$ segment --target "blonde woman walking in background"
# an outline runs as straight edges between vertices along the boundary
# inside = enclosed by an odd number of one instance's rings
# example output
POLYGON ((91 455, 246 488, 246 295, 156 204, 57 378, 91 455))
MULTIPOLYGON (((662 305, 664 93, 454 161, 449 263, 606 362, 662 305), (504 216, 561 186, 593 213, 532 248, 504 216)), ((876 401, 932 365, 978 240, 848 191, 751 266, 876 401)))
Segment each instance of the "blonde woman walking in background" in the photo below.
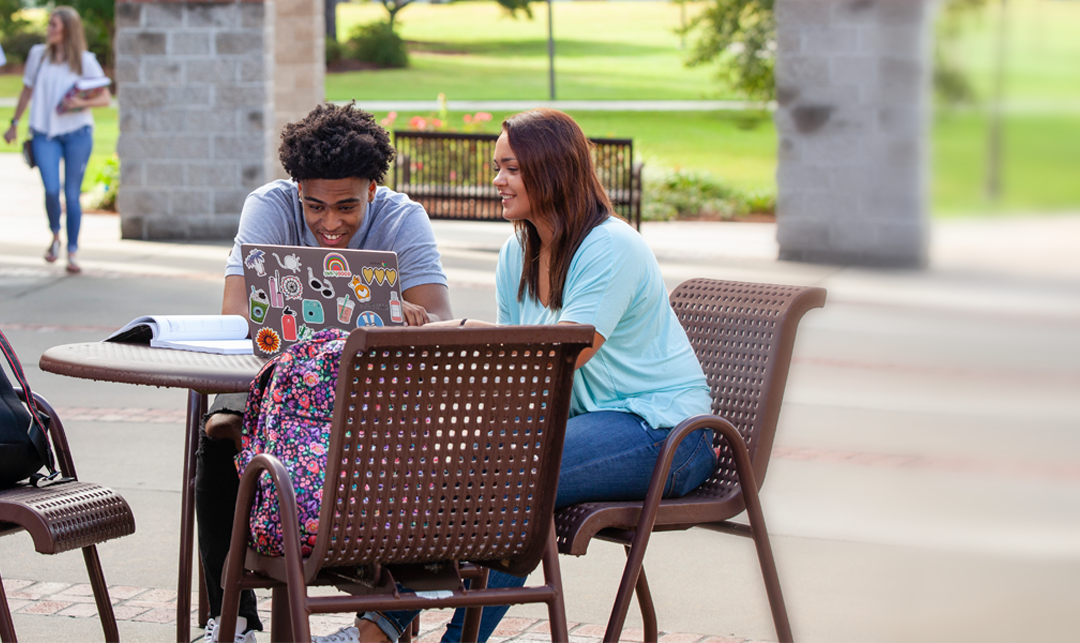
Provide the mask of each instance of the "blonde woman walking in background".
POLYGON ((102 78, 104 73, 94 54, 88 52, 81 18, 73 8, 61 5, 51 12, 48 24, 46 43, 32 47, 27 57, 22 89, 13 119, 3 138, 10 144, 16 140, 18 122, 34 96, 29 121, 34 159, 39 169, 46 192, 45 204, 53 239, 45 255, 46 262, 56 262, 60 253, 61 184, 60 173, 60 159, 64 161, 64 193, 67 215, 67 271, 74 274, 81 271, 76 259, 82 211, 79 200, 83 178, 92 148, 93 118, 88 108, 108 105, 112 96, 107 87, 88 97, 68 93, 79 79, 102 78))

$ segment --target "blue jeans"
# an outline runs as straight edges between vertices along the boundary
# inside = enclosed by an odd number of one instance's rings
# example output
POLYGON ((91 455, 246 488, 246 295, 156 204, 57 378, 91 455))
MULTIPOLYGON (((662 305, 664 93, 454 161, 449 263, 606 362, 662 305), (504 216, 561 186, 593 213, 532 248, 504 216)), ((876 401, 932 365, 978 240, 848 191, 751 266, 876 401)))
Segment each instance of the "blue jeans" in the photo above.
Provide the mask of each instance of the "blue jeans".
POLYGON ((33 131, 32 143, 33 153, 42 178, 45 190, 45 202, 50 228, 54 235, 59 233, 61 212, 60 198, 61 186, 59 165, 62 157, 64 161, 65 171, 63 186, 67 213, 67 249, 70 254, 77 251, 82 212, 79 200, 83 178, 92 149, 92 128, 88 125, 77 130, 50 138, 39 132, 33 131))
MULTIPOLYGON (((655 429, 639 416, 621 412, 596 412, 577 416, 568 420, 556 500, 556 509, 588 501, 642 500, 646 496, 655 463, 668 433, 668 429, 655 429)), ((684 440, 677 450, 664 491, 664 497, 679 497, 691 491, 705 481, 715 470, 715 458, 712 447, 712 431, 704 430, 684 440)), ((418 613, 414 611, 398 611, 364 616, 379 625, 393 641, 418 613)), ((484 643, 490 636, 510 606, 496 606, 483 608, 478 641, 484 643)), ((527 578, 513 576, 493 570, 489 575, 488 588, 522 587, 527 578)), ((455 643, 461 640, 465 609, 457 609, 442 639, 443 643, 455 643)))

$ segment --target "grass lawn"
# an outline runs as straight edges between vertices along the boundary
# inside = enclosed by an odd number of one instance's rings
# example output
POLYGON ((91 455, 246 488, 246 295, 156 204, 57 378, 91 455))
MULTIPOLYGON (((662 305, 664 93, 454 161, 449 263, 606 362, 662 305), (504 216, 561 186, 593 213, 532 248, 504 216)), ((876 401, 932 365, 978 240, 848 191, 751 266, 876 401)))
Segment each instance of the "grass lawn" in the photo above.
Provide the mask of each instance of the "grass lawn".
POLYGON ((987 172, 987 117, 978 113, 947 114, 938 113, 933 134, 932 201, 935 216, 971 214, 1067 210, 1080 211, 1080 125, 1080 115, 1012 115, 1006 119, 1003 129, 1002 195, 1000 201, 991 204, 984 195, 987 172))
MULTIPOLYGON (((544 99, 548 97, 547 16, 544 3, 534 3, 534 19, 508 17, 497 3, 487 1, 440 4, 412 4, 398 14, 397 23, 400 35, 411 43, 411 69, 328 74, 325 93, 330 100, 434 99, 440 91, 455 100, 544 99)), ((642 99, 692 99, 728 97, 710 78, 712 72, 708 68, 686 69, 678 37, 673 32, 680 22, 678 6, 668 2, 583 2, 554 2, 553 7, 556 48, 556 91, 558 99, 599 100, 642 99)), ((349 3, 338 7, 338 34, 343 41, 357 24, 385 19, 386 13, 380 3, 349 3)))

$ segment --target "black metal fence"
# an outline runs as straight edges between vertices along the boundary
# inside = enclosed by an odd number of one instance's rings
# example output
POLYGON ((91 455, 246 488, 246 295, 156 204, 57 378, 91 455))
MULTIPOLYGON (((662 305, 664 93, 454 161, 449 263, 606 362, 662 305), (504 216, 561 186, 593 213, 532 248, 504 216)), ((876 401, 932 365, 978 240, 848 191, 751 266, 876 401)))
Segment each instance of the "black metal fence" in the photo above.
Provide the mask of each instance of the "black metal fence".
MULTIPOLYGON (((394 131, 397 154, 391 188, 404 194, 423 205, 432 219, 502 220, 501 200, 491 182, 495 174, 492 163, 497 135, 407 131, 394 131)), ((591 138, 597 173, 618 213, 640 230, 641 206, 641 164, 633 162, 633 139, 591 138)))

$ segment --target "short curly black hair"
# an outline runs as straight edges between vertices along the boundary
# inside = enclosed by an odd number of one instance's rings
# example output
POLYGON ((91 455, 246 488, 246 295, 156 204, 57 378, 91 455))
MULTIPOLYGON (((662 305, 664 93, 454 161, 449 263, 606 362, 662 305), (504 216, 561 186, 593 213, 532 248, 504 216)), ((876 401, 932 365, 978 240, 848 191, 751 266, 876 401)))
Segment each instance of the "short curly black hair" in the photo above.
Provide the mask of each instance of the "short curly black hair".
POLYGON ((353 177, 367 179, 381 184, 395 155, 388 133, 375 120, 373 115, 355 107, 355 100, 346 105, 327 103, 318 106, 300 121, 285 125, 281 135, 282 141, 279 151, 279 158, 286 172, 295 180, 319 179, 334 180, 353 177))

